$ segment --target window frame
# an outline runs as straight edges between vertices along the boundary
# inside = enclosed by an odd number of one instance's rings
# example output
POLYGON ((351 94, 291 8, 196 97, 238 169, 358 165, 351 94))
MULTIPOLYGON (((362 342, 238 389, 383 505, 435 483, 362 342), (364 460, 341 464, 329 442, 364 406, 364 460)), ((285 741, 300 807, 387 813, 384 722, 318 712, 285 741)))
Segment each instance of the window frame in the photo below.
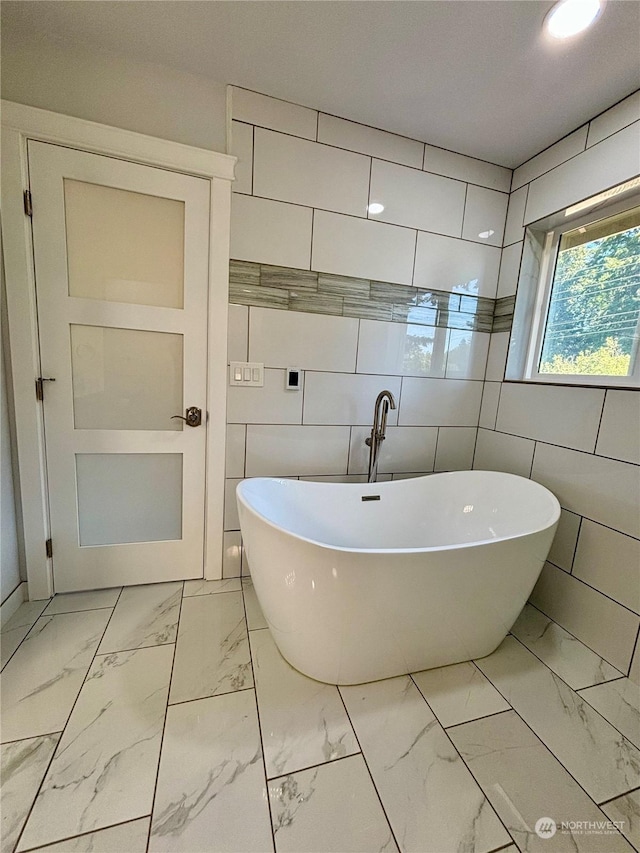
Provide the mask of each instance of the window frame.
MULTIPOLYGON (((528 226, 526 236, 540 246, 541 254, 537 279, 533 284, 535 291, 532 300, 530 295, 531 313, 525 340, 521 342, 519 360, 522 366, 518 376, 510 376, 507 368, 507 380, 547 384, 598 387, 628 388, 635 389, 640 388, 640 354, 638 337, 631 355, 632 372, 624 376, 600 374, 568 374, 540 373, 538 369, 543 347, 561 237, 566 233, 582 226, 587 226, 640 206, 640 194, 634 191, 607 203, 597 204, 588 212, 580 211, 568 216, 566 210, 528 226)), ((524 240, 523 253, 527 252, 527 239, 524 240)))

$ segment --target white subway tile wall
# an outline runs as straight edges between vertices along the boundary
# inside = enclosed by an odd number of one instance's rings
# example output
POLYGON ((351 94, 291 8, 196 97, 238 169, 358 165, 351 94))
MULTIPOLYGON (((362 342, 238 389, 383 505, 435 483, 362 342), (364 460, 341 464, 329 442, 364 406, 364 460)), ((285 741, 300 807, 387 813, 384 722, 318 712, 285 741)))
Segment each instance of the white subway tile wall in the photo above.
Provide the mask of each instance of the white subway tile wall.
POLYGON ((383 210, 374 216, 376 220, 416 229, 460 237, 463 223, 466 186, 463 182, 420 171, 384 161, 374 159, 372 163, 370 193, 370 203, 383 205, 383 210))
POLYGON ((306 107, 277 99, 238 87, 233 87, 233 118, 246 123, 283 132, 304 138, 315 139, 317 131, 317 112, 306 107))
POLYGON ((506 168, 440 148, 425 144, 424 162, 423 166, 424 170, 503 192, 509 192, 511 180, 511 170, 506 168))
POLYGON ((441 427, 438 432, 438 438, 435 461, 435 471, 439 472, 459 470, 468 470, 472 468, 473 458, 477 435, 477 429, 466 427, 441 427))
POLYGON ((601 114, 590 122, 587 141, 587 147, 594 145, 618 131, 638 120, 640 116, 640 90, 636 92, 601 114))
POLYGON ((412 285, 416 236, 416 231, 384 223, 317 210, 314 214, 312 257, 311 268, 321 272, 366 278, 408 285, 412 285))
POLYGON ((587 137, 588 125, 584 125, 529 160, 515 170, 513 176, 512 192, 585 150, 587 137))
POLYGON ((526 205, 525 222, 529 223, 625 181, 637 177, 640 146, 640 121, 636 121, 585 151, 531 182, 526 205))
POLYGON ((498 192, 470 184, 467 189, 462 237, 469 240, 495 246, 502 247, 503 241, 508 201, 509 196, 505 193, 498 192))
POLYGON ((228 388, 227 484, 225 576, 242 571, 236 553, 239 522, 235 505, 235 485, 245 476, 279 476, 337 480, 362 479, 368 468, 368 437, 376 395, 385 388, 393 392, 398 408, 389 413, 389 428, 379 461, 380 477, 416 475, 451 468, 471 468, 500 262, 499 240, 489 246, 473 232, 471 240, 461 240, 468 184, 473 192, 470 215, 494 215, 497 202, 503 220, 486 225, 502 232, 511 170, 431 147, 425 160, 423 143, 234 88, 233 93, 233 152, 240 158, 232 222, 232 258, 243 263, 234 265, 233 302, 229 314, 229 360, 262 362, 265 366, 264 388, 228 388), (283 385, 287 366, 302 370, 302 390, 289 392, 283 385), (309 282, 298 272, 309 268, 317 277, 312 305, 309 282), (367 204, 378 199, 386 208, 380 215, 368 214, 367 204))
MULTIPOLYGON (((509 334, 493 333, 483 399, 474 462, 474 468, 493 468, 529 476, 551 488, 564 507, 548 563, 532 595, 532 603, 609 662, 640 684, 639 598, 640 594, 640 391, 512 383, 501 383, 509 334)), ((640 93, 636 93, 531 159, 514 171, 497 295, 498 299, 515 293, 522 251, 523 223, 534 221, 638 174, 640 167, 638 133, 640 129, 640 93)))
POLYGON ((254 172, 253 179, 254 195, 356 216, 365 216, 369 189, 370 158, 329 146, 256 127, 254 139, 254 172))
POLYGON ((308 208, 271 200, 236 193, 232 196, 230 253, 232 257, 238 260, 252 261, 275 265, 309 269, 310 262, 313 211, 308 208))
POLYGON ((522 253, 522 242, 518 242, 510 245, 503 249, 500 265, 500 269, 497 288, 497 298, 501 298, 514 295, 517 289, 521 257, 522 253))
POLYGON ((424 144, 411 139, 332 116, 320 113, 318 125, 318 142, 368 155, 418 169, 422 167, 424 144))
POLYGON ((351 372, 355 370, 358 341, 358 319, 258 308, 252 308, 250 312, 250 338, 249 361, 264 362, 266 367, 297 367, 302 370, 351 372))
POLYGON ((416 286, 491 298, 495 298, 500 264, 500 249, 496 247, 431 233, 418 232, 415 265, 413 282, 416 286))
POLYGON ((253 172, 253 141, 254 129, 252 125, 248 125, 237 121, 232 121, 230 153, 238 158, 235 170, 235 180, 232 185, 233 192, 252 194, 253 172))
POLYGON ((512 192, 509 198, 506 220, 503 245, 508 246, 513 243, 524 240, 524 230, 523 225, 529 185, 524 186, 512 192))
MULTIPOLYGON (((640 413, 637 392, 502 383, 510 333, 424 326, 436 312, 426 300, 395 315, 393 286, 406 306, 411 287, 493 299, 516 294, 525 224, 638 173, 639 94, 634 95, 548 148, 511 173, 506 169, 389 133, 242 90, 233 89, 234 151, 240 159, 232 225, 232 258, 317 272, 325 307, 306 307, 302 290, 295 299, 276 285, 258 304, 255 289, 229 311, 229 358, 262 361, 268 369, 266 388, 230 396, 229 438, 225 527, 232 556, 239 530, 234 490, 242 476, 275 475, 344 481, 363 480, 369 455, 365 444, 376 391, 388 386, 399 402, 380 456, 380 478, 401 477, 471 466, 508 471, 545 482, 558 496, 564 509, 549 563, 532 597, 537 606, 609 662, 640 682, 640 648, 634 653, 638 631, 637 592, 640 586, 638 510, 640 413), (349 313, 349 297, 369 293, 390 301, 387 314, 349 313), (295 365, 305 373, 303 391, 284 392, 282 370, 295 365), (380 214, 367 213, 367 205, 375 200, 386 207, 380 214), (356 277, 342 283, 331 276, 356 277)), ((226 556, 226 572, 240 572, 235 557, 226 556)))

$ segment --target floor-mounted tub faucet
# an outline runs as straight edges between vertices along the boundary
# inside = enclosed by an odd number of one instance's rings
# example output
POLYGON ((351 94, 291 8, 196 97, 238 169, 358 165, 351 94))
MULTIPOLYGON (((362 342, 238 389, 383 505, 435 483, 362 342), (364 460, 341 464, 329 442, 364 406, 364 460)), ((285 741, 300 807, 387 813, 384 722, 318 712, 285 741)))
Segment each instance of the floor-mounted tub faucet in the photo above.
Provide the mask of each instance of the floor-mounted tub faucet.
POLYGON ((387 421, 387 417, 389 409, 395 410, 396 406, 394 398, 391 392, 387 390, 383 390, 378 396, 375 403, 373 424, 370 437, 365 440, 366 445, 370 448, 369 455, 368 482, 375 482, 377 478, 378 459, 382 443, 385 439, 387 421))

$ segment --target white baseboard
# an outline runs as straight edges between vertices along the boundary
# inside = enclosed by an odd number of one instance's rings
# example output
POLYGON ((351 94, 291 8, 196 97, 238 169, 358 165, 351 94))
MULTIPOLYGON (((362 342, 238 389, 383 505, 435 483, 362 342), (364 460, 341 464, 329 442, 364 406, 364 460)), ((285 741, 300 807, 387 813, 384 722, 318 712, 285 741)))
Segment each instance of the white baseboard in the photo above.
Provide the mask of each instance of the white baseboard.
POLYGON ((27 582, 23 581, 16 588, 7 598, 0 607, 0 626, 6 623, 17 610, 24 601, 27 600, 27 592, 28 586, 27 582))

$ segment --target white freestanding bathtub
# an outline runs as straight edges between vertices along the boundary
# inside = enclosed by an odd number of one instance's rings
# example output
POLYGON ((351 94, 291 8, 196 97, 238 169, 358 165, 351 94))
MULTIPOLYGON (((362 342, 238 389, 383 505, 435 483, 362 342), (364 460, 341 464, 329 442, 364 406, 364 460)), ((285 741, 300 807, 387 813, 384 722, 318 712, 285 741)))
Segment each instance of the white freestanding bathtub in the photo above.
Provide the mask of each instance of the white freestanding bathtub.
POLYGON ((278 648, 293 667, 319 681, 344 685, 371 681, 486 656, 504 639, 529 596, 544 564, 561 513, 557 499, 544 486, 514 475, 483 471, 460 471, 398 481, 366 484, 332 484, 270 478, 247 479, 238 485, 237 496, 242 534, 258 599, 278 648))

